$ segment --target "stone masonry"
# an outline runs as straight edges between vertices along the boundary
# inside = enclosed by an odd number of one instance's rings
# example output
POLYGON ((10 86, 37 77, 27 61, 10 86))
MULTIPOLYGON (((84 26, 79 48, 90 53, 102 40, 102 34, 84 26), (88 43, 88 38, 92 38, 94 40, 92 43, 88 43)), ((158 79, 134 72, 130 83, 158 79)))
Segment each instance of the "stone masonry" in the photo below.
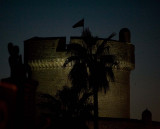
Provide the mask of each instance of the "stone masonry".
MULTIPOLYGON (((27 64, 31 67, 32 75, 33 79, 38 81, 39 85, 36 93, 45 93, 55 96, 58 89, 59 91, 65 85, 70 85, 68 78, 68 74, 73 65, 69 64, 66 69, 61 67, 68 56, 69 57, 65 50, 66 44, 66 37, 53 37, 45 38, 35 37, 24 41, 24 56, 25 64, 27 64)), ((103 117, 124 118, 130 118, 130 74, 131 70, 133 70, 135 66, 134 47, 130 42, 130 34, 129 30, 125 28, 120 31, 119 36, 120 34, 119 41, 112 40, 107 43, 110 47, 110 54, 115 55, 118 65, 112 68, 114 72, 115 78, 115 82, 110 82, 110 87, 106 94, 99 92, 99 117, 103 117)), ((70 40, 71 43, 80 43, 83 41, 79 38, 75 37, 71 37, 70 40)), ((103 39, 99 39, 98 43, 102 43, 103 39)))

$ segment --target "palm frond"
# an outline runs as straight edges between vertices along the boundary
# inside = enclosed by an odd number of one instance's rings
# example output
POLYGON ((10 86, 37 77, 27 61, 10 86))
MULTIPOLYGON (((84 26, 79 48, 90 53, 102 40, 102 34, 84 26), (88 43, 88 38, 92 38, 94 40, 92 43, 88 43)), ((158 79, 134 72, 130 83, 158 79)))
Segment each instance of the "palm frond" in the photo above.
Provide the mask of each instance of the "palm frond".
POLYGON ((69 74, 69 79, 70 79, 72 83, 72 87, 78 90, 82 89, 86 89, 87 87, 88 74, 86 65, 84 64, 86 63, 81 62, 83 63, 76 63, 74 64, 72 69, 71 70, 69 74))
POLYGON ((94 45, 97 43, 98 39, 98 37, 93 37, 89 29, 90 28, 86 28, 83 32, 82 34, 82 38, 85 44, 85 47, 86 45, 88 49, 91 49, 93 46, 94 45))
POLYGON ((98 86, 98 90, 102 90, 101 91, 103 90, 105 94, 109 86, 108 80, 106 76, 107 74, 105 70, 105 66, 103 62, 98 62, 97 68, 98 66, 97 72, 96 76, 97 75, 96 79, 97 77, 97 83, 99 87, 98 86))
POLYGON ((84 47, 81 45, 76 43, 72 43, 68 45, 67 46, 67 52, 72 52, 70 53, 76 55, 81 56, 85 56, 86 55, 86 51, 85 47, 84 47))
POLYGON ((107 39, 109 40, 115 36, 117 34, 115 32, 111 34, 107 39))
POLYGON ((77 56, 71 56, 67 58, 63 65, 63 67, 66 67, 67 64, 73 61, 80 61, 80 58, 77 56))
POLYGON ((114 64, 115 62, 115 56, 111 55, 104 55, 100 57, 101 62, 105 64, 114 64))
POLYGON ((89 92, 87 93, 85 92, 81 98, 80 97, 79 103, 84 104, 86 103, 89 97, 93 95, 93 92, 89 92))
POLYGON ((109 80, 114 81, 115 79, 115 78, 112 67, 105 67, 105 71, 107 76, 109 80))
POLYGON ((63 105, 65 110, 69 110, 67 109, 72 107, 71 106, 73 105, 73 102, 74 104, 76 100, 77 102, 77 96, 76 92, 72 92, 74 91, 70 88, 66 86, 64 86, 63 89, 57 92, 57 97, 58 95, 59 99, 63 105))
POLYGON ((106 47, 105 46, 108 41, 112 39, 111 38, 115 36, 116 34, 117 33, 112 33, 108 38, 104 39, 102 43, 98 46, 96 54, 97 56, 104 52, 104 50, 106 47))

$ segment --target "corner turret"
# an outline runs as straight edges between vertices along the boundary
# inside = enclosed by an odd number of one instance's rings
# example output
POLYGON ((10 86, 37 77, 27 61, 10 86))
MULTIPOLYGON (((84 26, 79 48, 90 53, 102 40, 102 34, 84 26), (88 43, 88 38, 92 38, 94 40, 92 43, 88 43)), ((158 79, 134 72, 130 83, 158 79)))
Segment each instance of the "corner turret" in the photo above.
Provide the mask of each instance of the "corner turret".
POLYGON ((122 42, 126 42, 130 43, 131 41, 131 37, 130 30, 127 28, 122 28, 119 33, 119 41, 122 42))

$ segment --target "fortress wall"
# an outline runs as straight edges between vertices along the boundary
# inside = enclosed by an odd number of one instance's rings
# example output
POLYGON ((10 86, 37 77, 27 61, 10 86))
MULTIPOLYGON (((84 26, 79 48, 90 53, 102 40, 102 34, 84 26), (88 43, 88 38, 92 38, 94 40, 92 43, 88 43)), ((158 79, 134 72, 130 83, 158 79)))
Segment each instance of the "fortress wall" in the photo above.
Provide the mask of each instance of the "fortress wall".
POLYGON ((101 117, 105 117, 122 118, 129 118, 130 116, 130 85, 128 80, 131 72, 127 71, 114 70, 115 82, 111 82, 109 83, 110 85, 108 91, 107 90, 106 94, 103 92, 99 92, 99 96, 98 94, 99 100, 99 116, 101 117))
POLYGON ((36 37, 25 41, 24 44, 24 50, 25 64, 27 64, 31 67, 32 75, 32 79, 33 79, 39 82, 38 88, 37 89, 37 93, 46 93, 54 96, 55 94, 56 96, 57 90, 63 89, 61 88, 68 83, 69 85, 68 78, 69 77, 67 77, 71 67, 70 66, 69 64, 67 68, 62 68, 64 62, 69 55, 70 54, 67 55, 65 51, 64 53, 65 47, 66 38, 64 37, 44 38, 40 38, 36 37), (60 43, 60 47, 59 45, 60 43))
POLYGON ((61 90, 63 86, 67 84, 67 82, 69 82, 67 77, 70 69, 66 69, 59 67, 60 68, 47 69, 43 69, 35 71, 33 71, 33 79, 37 80, 39 83, 38 90, 37 88, 37 93, 45 93, 49 94, 53 96, 55 96, 58 90, 61 90))
MULTIPOLYGON (((68 65, 68 67, 64 69, 62 67, 63 64, 66 59, 69 55, 66 55, 65 48, 65 39, 66 38, 63 37, 59 38, 33 38, 25 41, 24 44, 24 50, 25 64, 29 64, 31 66, 32 74, 32 78, 40 82, 37 91, 39 93, 46 93, 51 95, 55 95, 57 91, 57 90, 61 89, 63 85, 67 84, 71 85, 70 84, 67 77, 69 72, 71 68, 71 65, 68 65)), ((134 47, 131 43, 125 42, 114 41, 110 41, 109 40, 108 45, 110 48, 110 54, 115 55, 118 65, 117 65, 113 67, 115 78, 115 82, 110 82, 110 86, 109 89, 105 95, 103 92, 99 92, 99 116, 101 117, 128 118, 130 117, 130 71, 134 69, 135 65, 134 52, 134 47)), ((71 37, 71 43, 80 43, 81 45, 82 40, 79 38, 75 38, 71 37)), ((99 44, 100 43, 104 40, 102 39, 103 40, 99 40, 99 44)))

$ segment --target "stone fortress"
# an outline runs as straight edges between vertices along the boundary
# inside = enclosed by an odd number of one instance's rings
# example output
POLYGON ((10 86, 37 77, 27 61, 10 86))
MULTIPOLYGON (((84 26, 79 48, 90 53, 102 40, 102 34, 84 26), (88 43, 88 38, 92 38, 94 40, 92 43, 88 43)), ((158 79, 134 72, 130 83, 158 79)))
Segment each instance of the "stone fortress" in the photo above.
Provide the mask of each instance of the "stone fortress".
MULTIPOLYGON (((72 67, 72 64, 69 64, 66 68, 62 68, 63 62, 70 56, 66 52, 66 37, 44 37, 46 38, 38 37, 34 37, 25 41, 24 42, 24 63, 29 65, 31 67, 32 75, 32 79, 36 80, 40 83, 37 90, 37 93, 46 93, 54 96, 58 90, 62 89, 63 85, 70 85, 67 77, 69 72, 72 67)), ((130 40, 131 35, 129 30, 126 28, 122 28, 119 33, 119 40, 111 40, 107 42, 110 47, 110 54, 115 55, 118 65, 113 68, 115 78, 115 82, 110 82, 109 89, 106 94, 99 92, 99 117, 122 118, 130 118, 130 73, 135 67, 135 63, 134 46, 130 40)), ((81 37, 70 37, 70 43, 81 43, 82 41, 81 37)), ((99 43, 102 43, 103 39, 99 37, 99 43)))

